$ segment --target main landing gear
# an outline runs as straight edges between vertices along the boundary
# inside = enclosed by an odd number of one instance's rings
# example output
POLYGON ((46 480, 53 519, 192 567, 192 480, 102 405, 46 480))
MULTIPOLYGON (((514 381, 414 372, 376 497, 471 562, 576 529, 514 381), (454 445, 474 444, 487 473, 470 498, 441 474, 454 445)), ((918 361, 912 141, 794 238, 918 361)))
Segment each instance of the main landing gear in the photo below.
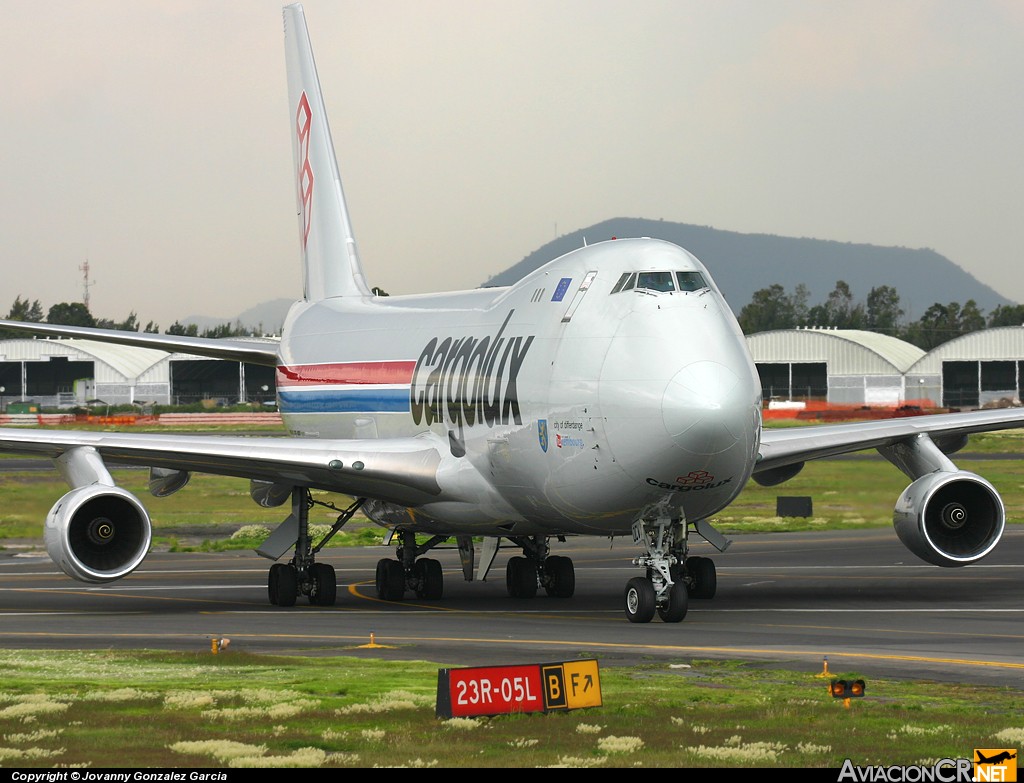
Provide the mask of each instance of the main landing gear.
POLYGON ((506 565, 506 584, 508 595, 514 598, 532 598, 536 596, 539 587, 543 587, 548 596, 559 598, 570 598, 575 592, 575 574, 573 562, 569 557, 549 554, 548 539, 543 536, 519 536, 508 539, 521 548, 523 555, 510 557, 506 565))
MULTIPOLYGON (((449 539, 437 535, 423 544, 417 544, 413 532, 398 530, 399 544, 395 558, 386 558, 379 561, 376 569, 376 591, 379 598, 390 601, 402 601, 407 591, 413 592, 419 599, 439 600, 443 593, 443 578, 440 563, 436 560, 419 556, 449 539)), ((524 553, 509 558, 506 567, 506 587, 510 597, 526 599, 535 597, 539 589, 543 588, 550 597, 569 598, 575 593, 575 573, 573 563, 569 557, 550 555, 546 536, 508 537, 524 553)), ((458 536, 459 548, 465 576, 468 582, 473 580, 473 561, 472 540, 467 536, 458 536)), ((496 538, 488 548, 480 574, 486 574, 497 550, 496 538)))
POLYGON ((342 510, 337 520, 324 538, 314 546, 309 535, 308 512, 313 505, 335 506, 314 501, 308 488, 296 487, 292 489, 292 513, 259 550, 260 554, 276 559, 294 543, 295 552, 290 562, 272 564, 268 576, 268 598, 272 605, 287 607, 294 606, 299 595, 308 596, 309 604, 317 606, 332 606, 336 603, 337 585, 335 569, 329 564, 315 562, 315 556, 336 532, 347 523, 363 503, 365 499, 357 499, 347 509, 342 510))
POLYGON ((653 521, 637 520, 633 526, 633 542, 645 548, 647 554, 633 560, 634 564, 646 568, 646 577, 633 577, 628 581, 624 593, 624 606, 627 619, 635 623, 651 622, 656 612, 663 622, 674 623, 682 621, 687 613, 689 598, 713 598, 717 587, 717 577, 713 561, 705 557, 688 557, 687 526, 683 520, 662 518, 653 521))
POLYGON ((407 590, 413 592, 417 598, 428 600, 439 600, 443 594, 443 575, 440 562, 435 559, 418 557, 448 540, 447 536, 434 536, 422 545, 417 545, 414 532, 406 531, 397 531, 400 543, 396 552, 397 558, 384 558, 377 562, 375 581, 377 596, 383 600, 392 601, 402 600, 407 590))

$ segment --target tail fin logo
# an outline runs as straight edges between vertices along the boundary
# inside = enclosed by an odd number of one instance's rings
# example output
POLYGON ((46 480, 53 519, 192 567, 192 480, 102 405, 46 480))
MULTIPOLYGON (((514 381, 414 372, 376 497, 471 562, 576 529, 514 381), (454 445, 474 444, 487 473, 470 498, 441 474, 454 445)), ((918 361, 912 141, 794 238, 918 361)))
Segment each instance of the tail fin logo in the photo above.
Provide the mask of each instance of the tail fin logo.
POLYGON ((311 118, 312 114, 306 93, 303 91, 298 104, 296 115, 296 129, 298 144, 298 162, 297 181, 301 206, 302 228, 302 242, 305 249, 311 224, 311 215, 314 178, 309 159, 311 124, 311 118))

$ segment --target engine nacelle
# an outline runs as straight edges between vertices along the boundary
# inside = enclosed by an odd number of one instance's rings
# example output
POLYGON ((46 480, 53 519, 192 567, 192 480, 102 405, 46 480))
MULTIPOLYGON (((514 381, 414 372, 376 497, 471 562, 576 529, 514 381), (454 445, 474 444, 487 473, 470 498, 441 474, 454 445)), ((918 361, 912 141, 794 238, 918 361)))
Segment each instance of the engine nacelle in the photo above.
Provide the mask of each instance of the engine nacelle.
POLYGON ((1000 540, 1005 528, 1005 509, 1000 495, 989 482, 977 475, 966 471, 938 471, 918 478, 904 490, 894 508, 894 524, 898 537, 909 550, 926 562, 945 567, 963 566, 977 561, 989 554, 1000 540))
POLYGON ((150 517, 138 498, 120 487, 96 484, 74 489, 62 497, 48 512, 44 530, 44 538, 49 556, 65 574, 79 581, 93 583, 104 583, 122 578, 139 566, 150 549, 152 530, 150 517))

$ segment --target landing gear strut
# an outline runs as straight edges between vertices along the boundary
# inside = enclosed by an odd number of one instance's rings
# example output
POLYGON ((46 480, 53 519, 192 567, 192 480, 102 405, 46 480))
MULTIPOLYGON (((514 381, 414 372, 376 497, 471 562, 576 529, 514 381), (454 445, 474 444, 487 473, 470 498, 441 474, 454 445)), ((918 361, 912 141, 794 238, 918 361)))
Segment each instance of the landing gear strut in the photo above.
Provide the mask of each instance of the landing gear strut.
POLYGON ((714 596, 717 586, 716 570, 712 559, 704 557, 688 557, 688 527, 686 522, 678 518, 661 518, 654 520, 637 520, 632 527, 634 544, 644 547, 646 554, 633 560, 633 564, 646 568, 646 576, 629 579, 624 592, 624 607, 627 620, 636 623, 651 622, 656 612, 664 623, 682 622, 688 610, 689 599, 708 599, 714 596))
POLYGON ((337 531, 349 521, 366 499, 357 499, 348 508, 341 510, 338 518, 326 536, 315 547, 309 537, 308 510, 314 505, 334 506, 313 501, 310 491, 304 487, 293 487, 291 496, 292 513, 271 538, 295 535, 295 551, 290 563, 276 563, 270 567, 268 578, 268 597, 271 604, 284 607, 294 606, 299 595, 307 596, 310 604, 318 606, 332 606, 336 603, 337 585, 335 569, 329 564, 315 562, 315 556, 337 531))

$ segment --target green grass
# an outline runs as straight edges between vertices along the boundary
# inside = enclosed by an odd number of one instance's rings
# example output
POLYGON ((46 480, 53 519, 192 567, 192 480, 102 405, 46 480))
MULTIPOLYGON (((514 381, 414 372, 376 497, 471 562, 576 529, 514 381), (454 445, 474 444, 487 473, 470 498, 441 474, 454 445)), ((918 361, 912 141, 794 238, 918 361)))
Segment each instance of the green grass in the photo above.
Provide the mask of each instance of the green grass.
POLYGON ((477 768, 522 767, 724 767, 840 768, 846 758, 856 765, 930 765, 940 758, 972 758, 974 748, 1015 748, 1024 744, 1019 689, 867 679, 866 696, 846 704, 829 696, 822 672, 776 671, 734 662, 697 660, 600 669, 601 706, 567 711, 444 720, 434 714, 439 663, 375 661, 354 657, 255 656, 229 648, 214 655, 210 650, 187 654, 146 651, 0 652, 5 677, 0 690, 0 765, 8 767, 216 768, 239 767, 477 768))

